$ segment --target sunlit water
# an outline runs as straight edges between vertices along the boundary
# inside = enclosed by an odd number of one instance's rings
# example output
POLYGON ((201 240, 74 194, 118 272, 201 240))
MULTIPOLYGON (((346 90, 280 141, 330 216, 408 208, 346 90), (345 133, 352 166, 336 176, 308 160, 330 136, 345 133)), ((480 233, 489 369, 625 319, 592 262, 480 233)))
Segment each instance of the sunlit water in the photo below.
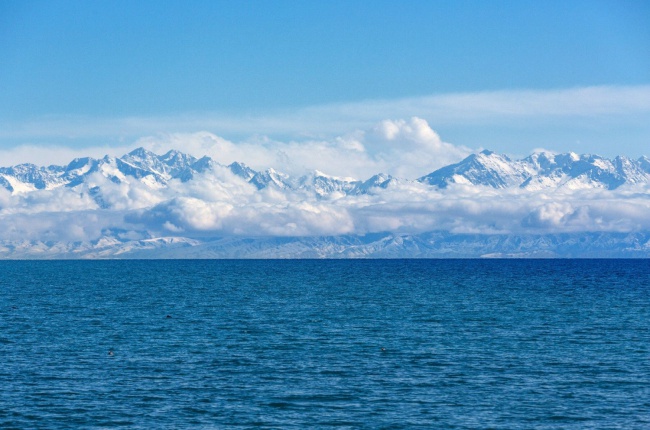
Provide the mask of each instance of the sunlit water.
POLYGON ((650 428, 650 261, 594 260, 489 261, 471 260, 368 260, 360 261, 194 261, 0 262, 0 428, 265 428, 650 428))

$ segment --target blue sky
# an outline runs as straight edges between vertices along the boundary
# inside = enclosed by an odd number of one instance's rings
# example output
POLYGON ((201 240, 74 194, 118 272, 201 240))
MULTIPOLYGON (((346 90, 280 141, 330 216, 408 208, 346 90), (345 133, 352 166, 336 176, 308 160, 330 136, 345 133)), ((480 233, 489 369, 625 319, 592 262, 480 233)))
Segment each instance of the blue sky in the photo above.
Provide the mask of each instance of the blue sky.
POLYGON ((650 4, 646 1, 313 1, 164 1, 0 1, 0 148, 6 152, 22 146, 83 148, 129 146, 144 137, 166 133, 207 131, 238 142, 267 136, 274 139, 326 139, 367 128, 385 119, 398 120, 415 116, 425 119, 444 141, 471 148, 486 148, 522 156, 536 149, 650 156, 650 4))

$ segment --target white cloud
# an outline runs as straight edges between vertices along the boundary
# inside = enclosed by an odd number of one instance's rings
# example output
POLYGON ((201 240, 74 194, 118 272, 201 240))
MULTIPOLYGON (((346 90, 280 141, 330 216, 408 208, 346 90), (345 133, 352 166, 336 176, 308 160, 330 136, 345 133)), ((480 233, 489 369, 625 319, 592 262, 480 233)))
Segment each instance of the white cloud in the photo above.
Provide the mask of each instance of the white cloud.
POLYGON ((307 171, 318 170, 337 176, 366 178, 380 172, 407 178, 417 178, 445 165, 458 161, 471 153, 471 149, 444 142, 423 118, 414 117, 408 120, 384 120, 367 130, 359 130, 327 140, 279 141, 266 138, 257 138, 250 141, 235 143, 208 132, 182 134, 178 133, 144 138, 137 141, 135 146, 142 146, 154 152, 162 153, 172 149, 180 149, 199 157, 207 154, 222 164, 229 164, 236 161, 244 162, 255 169, 262 170, 270 167, 294 175, 301 175, 307 171))
MULTIPOLYGON (((98 172, 89 176, 89 183, 87 187, 83 187, 80 191, 81 195, 87 199, 90 199, 90 192, 89 187, 98 187, 101 191, 101 199, 104 204, 114 210, 129 210, 150 207, 165 200, 165 196, 160 190, 152 189, 134 178, 127 178, 128 182, 116 183, 112 181, 98 172)), ((77 194, 73 192, 68 194, 77 194)))
MULTIPOLYGON (((368 129, 384 118, 424 118, 438 129, 451 126, 484 126, 488 129, 501 126, 520 128, 525 119, 527 126, 550 126, 559 122, 572 124, 574 129, 591 128, 595 123, 601 126, 635 128, 645 130, 650 122, 650 85, 631 86, 600 86, 550 90, 510 90, 467 93, 455 93, 387 100, 371 100, 304 107, 291 110, 271 111, 256 115, 232 115, 210 112, 152 117, 140 116, 108 118, 77 117, 50 117, 19 122, 0 122, 0 139, 14 148, 16 141, 44 142, 61 141, 97 141, 101 139, 116 142, 132 141, 141 136, 176 133, 186 131, 208 130, 223 136, 263 136, 280 136, 302 141, 307 137, 327 140, 355 129, 368 129)), ((207 145, 222 144, 224 152, 234 154, 239 150, 224 142, 210 142, 208 137, 207 145)), ((24 155, 18 151, 5 150, 0 155, 12 156, 14 160, 24 155)), ((61 148, 49 152, 56 158, 61 148)))
POLYGON ((92 211, 45 212, 26 214, 0 214, 0 239, 19 242, 28 241, 38 241, 71 242, 94 240, 103 236, 107 233, 106 229, 122 230, 127 231, 141 226, 128 225, 123 223, 123 214, 118 211, 106 211, 90 210, 92 211))
POLYGON ((442 141, 439 136, 429 125, 426 120, 414 116, 409 120, 384 120, 366 136, 366 146, 375 159, 380 160, 387 166, 389 173, 399 177, 416 178, 444 166, 458 161, 470 154, 471 149, 457 146, 442 141))
POLYGON ((528 117, 544 118, 561 116, 568 117, 625 116, 636 114, 650 115, 650 85, 630 86, 599 86, 549 90, 509 90, 443 94, 387 100, 371 100, 312 106, 254 115, 231 116, 209 112, 156 117, 92 118, 80 117, 54 117, 17 124, 13 127, 4 127, 0 133, 2 139, 53 137, 85 138, 96 136, 128 136, 175 132, 183 130, 217 130, 222 134, 238 134, 253 135, 280 134, 297 136, 307 134, 341 134, 356 128, 367 128, 384 118, 404 118, 418 116, 432 120, 437 124, 471 124, 480 121, 528 117))
POLYGON ((476 187, 454 186, 441 190, 417 183, 403 182, 369 195, 353 196, 330 200, 318 198, 303 191, 287 192, 269 188, 259 191, 242 181, 231 183, 225 172, 203 174, 188 183, 174 182, 169 188, 151 191, 151 195, 133 192, 143 186, 135 181, 122 188, 106 188, 104 199, 117 193, 113 208, 100 210, 83 190, 66 188, 11 196, 0 192, 0 239, 9 240, 90 241, 109 235, 122 238, 162 237, 172 235, 194 237, 231 235, 256 236, 310 236, 372 233, 376 232, 415 233, 438 230, 456 233, 550 233, 598 231, 607 232, 650 231, 650 190, 647 186, 623 187, 619 190, 584 190, 557 192, 529 192, 521 190, 498 190, 476 187))
POLYGON ((98 207, 95 201, 86 193, 71 192, 66 188, 62 187, 51 190, 43 190, 21 194, 13 195, 10 199, 6 199, 0 211, 3 214, 33 214, 47 212, 73 212, 97 209, 98 207))

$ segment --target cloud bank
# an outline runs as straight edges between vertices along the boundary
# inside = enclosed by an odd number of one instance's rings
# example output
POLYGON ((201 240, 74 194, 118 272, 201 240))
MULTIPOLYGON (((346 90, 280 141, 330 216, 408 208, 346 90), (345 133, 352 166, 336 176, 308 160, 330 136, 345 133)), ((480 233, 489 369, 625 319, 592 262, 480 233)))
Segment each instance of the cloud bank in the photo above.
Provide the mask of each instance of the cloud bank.
POLYGON ((6 149, 0 150, 0 158, 11 163, 36 162, 27 156, 43 151, 57 162, 65 162, 64 156, 75 149, 79 153, 90 154, 121 153, 134 146, 132 142, 143 136, 186 135, 198 130, 206 130, 221 136, 229 136, 237 151, 250 153, 247 149, 260 146, 266 140, 276 139, 300 145, 339 138, 350 140, 350 130, 369 130, 385 118, 424 118, 437 129, 453 130, 458 135, 470 133, 473 147, 486 146, 496 149, 505 136, 516 137, 528 129, 527 138, 520 142, 518 148, 510 147, 511 153, 526 153, 535 147, 553 145, 556 136, 551 130, 561 128, 572 138, 591 140, 594 148, 611 147, 611 142, 602 140, 620 136, 622 129, 626 131, 625 139, 638 146, 644 144, 650 128, 650 85, 631 86, 600 86, 551 90, 515 90, 444 94, 388 100, 366 100, 235 115, 216 112, 204 112, 157 116, 105 117, 66 116, 26 119, 19 122, 0 122, 0 142, 6 149), (54 142, 58 142, 59 148, 48 150, 54 142))
POLYGON ((563 194, 547 193, 516 193, 512 191, 458 188, 441 191, 421 184, 405 183, 367 195, 328 200, 319 199, 304 192, 282 192, 271 189, 259 191, 243 181, 225 186, 211 174, 205 174, 188 188, 177 183, 168 189, 144 192, 138 182, 103 190, 103 197, 116 205, 111 209, 102 209, 82 191, 67 189, 35 192, 28 196, 7 196, 6 192, 0 190, 0 236, 3 240, 92 241, 108 236, 124 239, 176 236, 199 238, 219 236, 328 236, 390 232, 398 234, 415 234, 430 231, 445 231, 454 233, 503 234, 531 234, 590 232, 633 232, 650 230, 650 190, 647 186, 614 191, 588 190, 563 194))

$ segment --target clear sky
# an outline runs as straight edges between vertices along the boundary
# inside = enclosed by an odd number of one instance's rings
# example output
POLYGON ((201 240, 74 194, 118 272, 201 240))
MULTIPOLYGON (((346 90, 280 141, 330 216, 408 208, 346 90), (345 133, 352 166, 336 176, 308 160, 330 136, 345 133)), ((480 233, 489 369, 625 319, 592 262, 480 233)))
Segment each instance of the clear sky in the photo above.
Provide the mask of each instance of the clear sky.
POLYGON ((22 145, 82 147, 131 144, 146 136, 162 133, 207 131, 238 142, 262 135, 278 139, 327 138, 371 127, 380 121, 406 119, 415 116, 425 119, 444 141, 472 148, 486 148, 524 156, 535 148, 629 156, 650 155, 650 1, 521 1, 154 1, 0 1, 0 148, 6 151, 22 145))

